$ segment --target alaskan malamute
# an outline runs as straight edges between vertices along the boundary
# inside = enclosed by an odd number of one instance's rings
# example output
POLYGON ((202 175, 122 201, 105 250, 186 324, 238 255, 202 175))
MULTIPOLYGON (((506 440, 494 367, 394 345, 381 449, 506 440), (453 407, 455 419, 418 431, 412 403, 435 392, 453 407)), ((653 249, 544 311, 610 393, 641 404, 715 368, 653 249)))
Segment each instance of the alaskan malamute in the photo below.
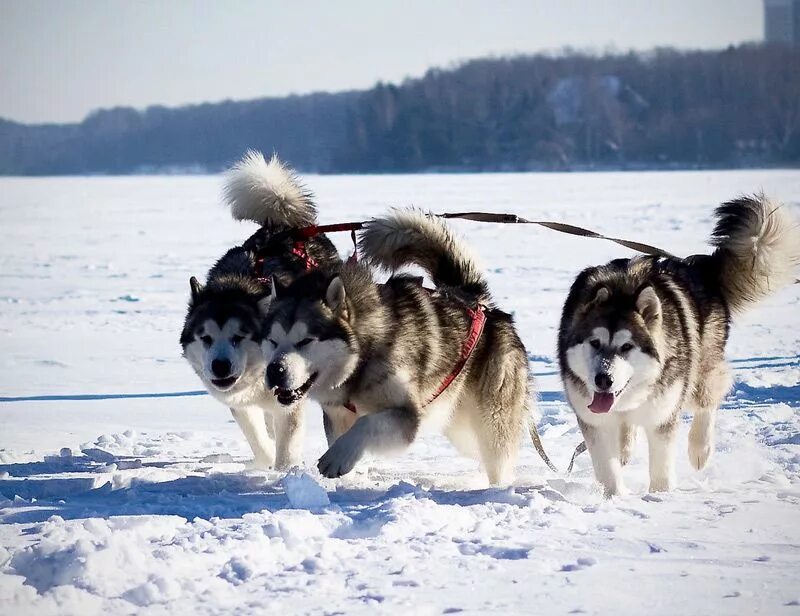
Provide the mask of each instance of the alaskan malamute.
POLYGON ((273 288, 274 297, 264 322, 262 347, 267 363, 267 386, 281 403, 308 395, 322 404, 329 449, 318 462, 319 472, 328 477, 347 475, 366 452, 377 453, 403 450, 413 442, 422 423, 439 426, 461 452, 479 457, 492 484, 510 483, 523 431, 528 420, 529 378, 526 353, 510 316, 493 305, 485 279, 467 250, 442 221, 413 210, 399 210, 368 223, 359 243, 362 255, 369 264, 392 270, 412 264, 422 268, 433 279, 435 290, 424 289, 419 278, 395 274, 384 284, 375 284, 370 270, 362 264, 345 264, 337 275, 313 270, 286 287, 277 280, 273 288))
POLYGON ((692 466, 699 470, 707 464, 714 447, 713 431, 716 411, 733 382, 724 355, 731 317, 791 280, 800 260, 800 234, 787 209, 760 196, 741 198, 719 206, 711 242, 717 249, 710 255, 698 255, 683 259, 644 257, 617 260, 584 270, 573 284, 563 310, 558 341, 560 366, 568 400, 576 414, 598 479, 608 497, 625 491, 620 468, 627 462, 638 425, 645 429, 649 447, 650 491, 665 491, 673 488, 676 430, 682 408, 687 405, 694 414, 689 436, 688 452, 692 466))
POLYGON ((252 449, 255 466, 284 468, 301 462, 303 420, 301 404, 294 400, 280 405, 264 388, 265 365, 260 347, 261 321, 271 298, 270 276, 287 284, 311 266, 327 268, 340 262, 336 249, 324 235, 316 236, 298 247, 287 229, 316 224, 316 209, 311 195, 301 184, 293 172, 274 157, 268 162, 258 152, 249 152, 226 176, 225 197, 235 219, 256 221, 262 227, 242 245, 231 249, 212 268, 203 287, 193 276, 190 282, 191 297, 180 341, 185 356, 211 395, 228 406, 252 449))

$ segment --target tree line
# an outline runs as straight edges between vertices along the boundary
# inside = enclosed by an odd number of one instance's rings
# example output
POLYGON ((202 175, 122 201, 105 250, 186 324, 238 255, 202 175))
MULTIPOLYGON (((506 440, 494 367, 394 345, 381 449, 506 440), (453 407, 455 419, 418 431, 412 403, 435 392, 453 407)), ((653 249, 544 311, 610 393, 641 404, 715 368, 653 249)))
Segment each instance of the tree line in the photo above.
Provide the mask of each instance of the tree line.
POLYGON ((50 174, 215 171, 226 167, 249 148, 278 153, 302 171, 319 173, 516 170, 550 170, 622 168, 737 167, 800 164, 800 50, 776 46, 746 45, 718 51, 679 51, 664 48, 645 53, 592 55, 567 50, 558 54, 478 59, 447 69, 435 69, 400 84, 379 84, 370 90, 196 105, 178 108, 151 107, 141 111, 125 108, 96 111, 79 124, 29 126, 0 120, 0 174, 50 174))

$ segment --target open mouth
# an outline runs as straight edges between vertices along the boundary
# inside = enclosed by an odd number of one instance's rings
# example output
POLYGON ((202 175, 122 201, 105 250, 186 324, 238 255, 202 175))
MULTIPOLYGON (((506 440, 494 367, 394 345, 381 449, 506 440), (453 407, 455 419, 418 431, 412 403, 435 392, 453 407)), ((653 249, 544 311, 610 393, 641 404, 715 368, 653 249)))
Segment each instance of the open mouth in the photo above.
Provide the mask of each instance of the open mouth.
POLYGON ((292 390, 274 387, 273 392, 279 403, 285 406, 288 406, 293 404, 300 400, 308 391, 313 384, 319 373, 314 373, 302 386, 292 390))
POLYGON ((616 400, 625 389, 624 387, 616 393, 612 392, 595 392, 592 400, 588 407, 593 413, 600 414, 609 412, 614 405, 616 400))
POLYGON ((234 385, 239 378, 236 376, 230 376, 225 378, 219 379, 211 379, 212 384, 219 389, 227 389, 234 385))

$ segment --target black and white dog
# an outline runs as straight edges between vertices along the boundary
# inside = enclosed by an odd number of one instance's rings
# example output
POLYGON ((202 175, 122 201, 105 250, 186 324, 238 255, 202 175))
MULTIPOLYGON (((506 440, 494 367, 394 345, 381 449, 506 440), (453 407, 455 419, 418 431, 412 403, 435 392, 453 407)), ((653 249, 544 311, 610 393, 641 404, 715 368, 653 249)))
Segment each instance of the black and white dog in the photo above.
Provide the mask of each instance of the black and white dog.
POLYGON ((621 259, 582 271, 573 284, 563 310, 558 340, 560 368, 568 400, 575 412, 599 482, 608 496, 625 492, 621 469, 628 460, 636 429, 643 427, 649 444, 650 491, 666 491, 674 487, 674 464, 677 426, 682 408, 689 407, 694 415, 689 435, 688 454, 695 469, 703 469, 713 452, 715 412, 733 383, 724 354, 732 315, 743 310, 792 280, 800 262, 800 237, 797 224, 786 207, 771 202, 761 195, 729 201, 717 208, 717 222, 710 242, 717 248, 709 255, 697 255, 684 259, 644 257, 621 259))
POLYGON ((250 151, 226 176, 225 195, 234 219, 255 221, 262 227, 243 244, 228 251, 209 271, 204 286, 193 277, 190 282, 191 296, 180 340, 184 356, 200 378, 209 393, 229 408, 253 451, 255 466, 283 468, 300 463, 302 454, 303 414, 302 402, 299 398, 279 401, 265 389, 265 364, 260 347, 261 322, 271 300, 270 278, 288 284, 311 267, 329 268, 340 263, 336 248, 323 234, 298 244, 289 230, 316 224, 316 209, 312 196, 302 185, 293 171, 275 157, 268 161, 260 153, 250 151))
POLYGON ((411 264, 420 267, 433 279, 436 289, 424 289, 416 277, 395 274, 383 285, 376 284, 368 267, 347 262, 336 275, 320 270, 307 273, 286 286, 276 281, 273 299, 264 322, 263 350, 267 363, 267 384, 281 402, 308 395, 322 404, 329 447, 318 463, 321 473, 329 478, 348 474, 365 453, 399 452, 411 445, 422 425, 440 429, 460 451, 480 459, 492 485, 511 483, 521 439, 529 417, 529 373, 526 353, 510 315, 494 306, 485 278, 466 247, 441 220, 414 210, 400 210, 369 222, 361 238, 360 250, 367 263, 392 270, 411 264))

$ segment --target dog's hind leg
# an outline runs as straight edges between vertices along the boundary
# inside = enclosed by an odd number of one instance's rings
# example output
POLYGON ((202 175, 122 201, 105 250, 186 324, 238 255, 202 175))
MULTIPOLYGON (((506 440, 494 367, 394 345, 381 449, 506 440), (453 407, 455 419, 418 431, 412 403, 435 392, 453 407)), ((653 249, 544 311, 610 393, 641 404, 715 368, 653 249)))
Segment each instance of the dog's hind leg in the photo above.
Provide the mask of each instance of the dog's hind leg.
POLYGON ((245 436, 254 454, 254 466, 261 468, 271 468, 275 462, 275 442, 268 429, 267 424, 271 419, 260 406, 249 406, 238 409, 231 409, 231 413, 245 436))
POLYGON ((277 452, 275 464, 276 469, 285 469, 300 464, 302 460, 302 453, 304 429, 304 404, 301 403, 289 409, 278 408, 273 411, 273 415, 276 435, 276 446, 277 452))
POLYGON ((719 362, 712 368, 702 373, 691 400, 691 404, 693 408, 693 417, 688 440, 688 453, 690 462, 696 470, 701 470, 706 466, 714 450, 714 428, 717 409, 732 385, 732 379, 729 368, 724 360, 719 362))
POLYGON ((513 481, 515 468, 526 422, 530 414, 526 402, 528 391, 526 385, 527 375, 523 373, 509 379, 484 380, 477 398, 469 401, 474 410, 471 414, 471 421, 478 445, 482 463, 491 485, 510 485, 513 481))

